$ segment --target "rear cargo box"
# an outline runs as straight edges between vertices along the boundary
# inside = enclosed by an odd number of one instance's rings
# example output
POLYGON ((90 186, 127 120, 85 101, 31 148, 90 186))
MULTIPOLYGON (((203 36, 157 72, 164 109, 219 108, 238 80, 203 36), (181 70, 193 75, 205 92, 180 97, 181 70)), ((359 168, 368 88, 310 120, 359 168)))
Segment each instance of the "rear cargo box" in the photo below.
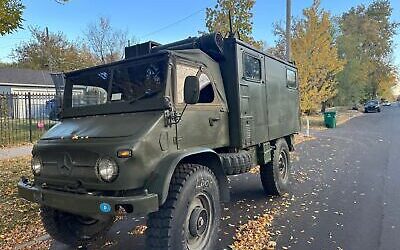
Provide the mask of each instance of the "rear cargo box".
POLYGON ((220 63, 229 107, 230 136, 231 146, 236 147, 244 148, 290 135, 299 132, 299 93, 296 78, 297 71, 294 65, 283 61, 266 54, 234 38, 225 39, 224 50, 225 59, 220 63))

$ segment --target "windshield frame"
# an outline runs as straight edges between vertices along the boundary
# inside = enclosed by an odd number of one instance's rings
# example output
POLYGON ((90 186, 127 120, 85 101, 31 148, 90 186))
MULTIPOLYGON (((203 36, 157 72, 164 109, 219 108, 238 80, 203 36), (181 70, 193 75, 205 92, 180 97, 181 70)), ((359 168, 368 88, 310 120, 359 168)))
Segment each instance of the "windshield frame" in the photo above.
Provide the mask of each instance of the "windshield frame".
POLYGON ((67 73, 65 79, 64 100, 61 114, 61 118, 70 118, 88 116, 114 114, 163 110, 169 107, 165 101, 166 90, 171 80, 171 70, 169 66, 171 58, 169 53, 164 52, 126 60, 113 63, 67 73), (150 63, 157 61, 164 61, 165 65, 165 77, 162 83, 162 90, 148 98, 144 98, 138 101, 132 102, 128 101, 114 102, 108 102, 101 104, 86 106, 72 107, 72 92, 73 84, 71 79, 78 77, 82 74, 88 74, 103 69, 108 69, 112 70, 118 67, 126 67, 150 63))

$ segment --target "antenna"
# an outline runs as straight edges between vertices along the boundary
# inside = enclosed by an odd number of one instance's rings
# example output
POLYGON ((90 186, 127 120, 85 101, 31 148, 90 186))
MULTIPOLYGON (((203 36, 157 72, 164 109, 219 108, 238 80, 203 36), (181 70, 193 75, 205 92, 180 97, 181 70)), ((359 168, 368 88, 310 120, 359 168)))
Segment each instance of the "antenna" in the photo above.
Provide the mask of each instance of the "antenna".
POLYGON ((235 34, 233 31, 232 21, 231 10, 230 8, 228 12, 229 22, 230 31, 229 33, 229 37, 232 38, 236 35, 235 34))
POLYGON ((286 60, 290 62, 291 60, 291 11, 292 5, 291 0, 287 0, 287 5, 286 12, 287 10, 286 17, 286 60))

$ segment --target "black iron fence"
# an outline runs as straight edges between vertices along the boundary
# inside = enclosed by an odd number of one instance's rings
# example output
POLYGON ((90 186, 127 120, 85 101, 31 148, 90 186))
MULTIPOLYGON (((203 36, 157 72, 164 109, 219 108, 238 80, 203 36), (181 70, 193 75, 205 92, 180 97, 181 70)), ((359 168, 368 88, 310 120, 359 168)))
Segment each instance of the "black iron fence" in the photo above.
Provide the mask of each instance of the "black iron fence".
POLYGON ((0 93, 0 146, 9 146, 32 142, 36 141, 41 135, 56 123, 53 119, 56 117, 58 106, 55 94, 35 94, 31 93, 17 94, 0 93))

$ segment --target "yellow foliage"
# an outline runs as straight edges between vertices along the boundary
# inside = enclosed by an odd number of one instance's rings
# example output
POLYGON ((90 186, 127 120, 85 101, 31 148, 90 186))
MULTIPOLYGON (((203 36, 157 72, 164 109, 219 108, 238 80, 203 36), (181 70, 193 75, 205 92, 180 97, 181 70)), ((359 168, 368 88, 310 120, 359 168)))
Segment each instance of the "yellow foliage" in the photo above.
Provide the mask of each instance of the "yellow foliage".
POLYGON ((379 84, 378 82, 378 95, 387 100, 391 100, 391 101, 395 99, 394 94, 393 96, 392 88, 395 84, 397 80, 396 74, 395 72, 391 72, 387 75, 381 77, 379 84))
POLYGON ((338 57, 338 53, 331 31, 331 23, 329 13, 319 10, 319 4, 317 0, 313 6, 304 10, 304 19, 297 23, 292 43, 292 55, 298 68, 298 75, 300 83, 301 99, 301 108, 302 112, 310 113, 318 110, 321 104, 334 97, 337 93, 337 87, 336 74, 342 71, 345 62, 338 57))

